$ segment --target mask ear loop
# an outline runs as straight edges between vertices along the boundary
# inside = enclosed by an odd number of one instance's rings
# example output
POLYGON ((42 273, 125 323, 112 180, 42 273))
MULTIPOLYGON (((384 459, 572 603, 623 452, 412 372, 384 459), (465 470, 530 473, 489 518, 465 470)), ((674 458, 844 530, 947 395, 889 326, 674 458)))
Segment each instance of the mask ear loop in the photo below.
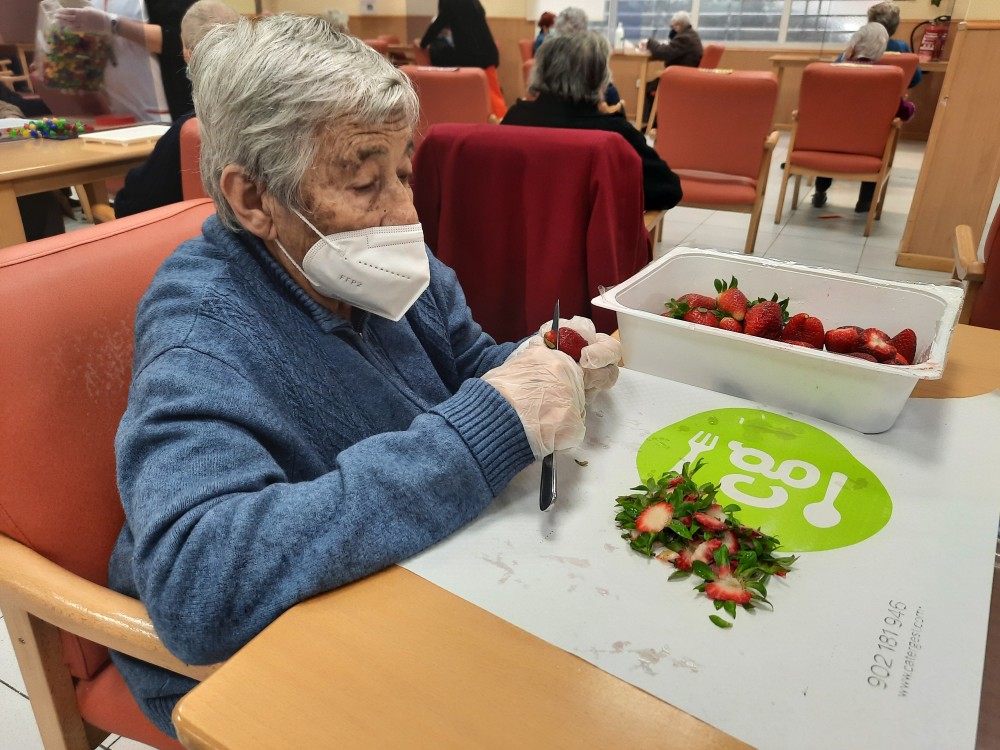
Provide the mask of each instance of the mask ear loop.
POLYGON ((338 253, 342 259, 346 260, 346 254, 343 250, 333 243, 331 243, 326 235, 321 232, 301 213, 295 208, 289 209, 308 226, 320 239, 322 241, 338 253))

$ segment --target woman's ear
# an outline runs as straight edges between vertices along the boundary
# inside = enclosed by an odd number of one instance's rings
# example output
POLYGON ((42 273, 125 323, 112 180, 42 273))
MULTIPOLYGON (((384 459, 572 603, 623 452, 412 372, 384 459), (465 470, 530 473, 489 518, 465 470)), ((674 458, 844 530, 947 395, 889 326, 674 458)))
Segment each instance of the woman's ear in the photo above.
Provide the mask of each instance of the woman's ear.
POLYGON ((272 213, 274 206, 274 202, 259 185, 248 177, 239 166, 230 165, 224 168, 220 180, 220 188, 241 226, 246 230, 264 240, 273 240, 276 236, 276 229, 272 213))

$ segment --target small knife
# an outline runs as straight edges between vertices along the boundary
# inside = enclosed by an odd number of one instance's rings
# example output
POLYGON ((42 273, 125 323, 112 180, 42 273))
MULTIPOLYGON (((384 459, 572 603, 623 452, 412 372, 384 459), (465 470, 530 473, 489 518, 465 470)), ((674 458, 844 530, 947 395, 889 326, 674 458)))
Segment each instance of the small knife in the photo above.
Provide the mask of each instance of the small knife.
MULTIPOLYGON (((544 456, 542 463, 539 506, 542 511, 547 510, 557 498, 557 483, 556 470, 554 464, 554 453, 544 456)), ((559 346, 559 332, 560 308, 558 298, 555 304, 552 326, 555 348, 558 352, 559 346)))

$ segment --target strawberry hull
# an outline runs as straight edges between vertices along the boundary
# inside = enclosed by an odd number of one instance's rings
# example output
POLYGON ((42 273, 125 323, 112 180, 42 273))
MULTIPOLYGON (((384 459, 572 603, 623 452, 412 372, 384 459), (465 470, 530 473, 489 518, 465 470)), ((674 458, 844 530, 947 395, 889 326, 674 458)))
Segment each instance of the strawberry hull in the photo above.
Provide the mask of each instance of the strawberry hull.
POLYGON ((839 271, 808 267, 793 263, 709 250, 681 248, 643 268, 639 273, 593 300, 594 305, 617 312, 625 367, 777 407, 796 411, 867 433, 884 432, 893 426, 918 380, 941 378, 950 340, 965 295, 960 285, 935 285, 885 281, 839 271), (665 301, 694 289, 711 288, 712 279, 738 277, 740 287, 751 297, 788 296, 788 313, 806 312, 821 319, 828 329, 861 324, 894 333, 910 327, 918 339, 914 365, 906 366, 886 364, 698 325, 660 316, 665 301))

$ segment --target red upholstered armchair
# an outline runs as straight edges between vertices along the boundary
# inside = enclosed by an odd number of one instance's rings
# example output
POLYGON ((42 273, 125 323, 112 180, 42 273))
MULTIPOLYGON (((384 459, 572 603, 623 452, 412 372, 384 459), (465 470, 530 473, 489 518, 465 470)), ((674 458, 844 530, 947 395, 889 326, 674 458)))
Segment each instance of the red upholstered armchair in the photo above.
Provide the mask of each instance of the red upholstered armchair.
POLYGON ((182 192, 183 200, 189 200, 207 197, 201 180, 200 169, 200 133, 197 117, 192 117, 181 127, 180 138, 180 157, 182 192))
MULTIPOLYGON (((141 602, 106 589, 108 559, 124 519, 116 484, 113 438, 125 407, 131 372, 134 315, 137 303, 163 259, 184 240, 200 234, 202 221, 215 210, 208 200, 175 204, 72 233, 0 249, 0 351, 4 351, 0 377, 0 442, 0 603, 45 747, 73 750, 96 747, 111 732, 166 750, 182 749, 145 719, 108 656, 108 647, 200 680, 212 669, 181 664, 160 642, 141 602)), ((20 748, 18 739, 7 736, 0 745, 20 748)))
POLYGON ((618 134, 600 131, 502 126, 449 124, 432 126, 416 154, 414 166, 414 198, 427 243, 441 260, 456 270, 475 318, 497 341, 515 340, 533 332, 552 315, 553 302, 559 297, 563 316, 582 315, 594 318, 598 330, 609 332, 617 328, 614 313, 590 308, 600 286, 612 286, 631 276, 649 260, 649 238, 644 226, 641 163, 637 154, 618 134))

